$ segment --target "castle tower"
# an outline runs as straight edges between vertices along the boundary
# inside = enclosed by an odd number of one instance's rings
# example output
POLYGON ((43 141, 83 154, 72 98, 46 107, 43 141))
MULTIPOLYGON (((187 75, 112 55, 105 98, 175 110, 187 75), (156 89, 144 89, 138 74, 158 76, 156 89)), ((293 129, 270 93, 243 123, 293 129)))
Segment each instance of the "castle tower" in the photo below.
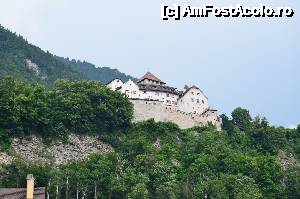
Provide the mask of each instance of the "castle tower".
POLYGON ((144 84, 148 84, 161 85, 165 85, 166 83, 162 81, 151 73, 149 72, 148 72, 138 80, 137 83, 144 84))

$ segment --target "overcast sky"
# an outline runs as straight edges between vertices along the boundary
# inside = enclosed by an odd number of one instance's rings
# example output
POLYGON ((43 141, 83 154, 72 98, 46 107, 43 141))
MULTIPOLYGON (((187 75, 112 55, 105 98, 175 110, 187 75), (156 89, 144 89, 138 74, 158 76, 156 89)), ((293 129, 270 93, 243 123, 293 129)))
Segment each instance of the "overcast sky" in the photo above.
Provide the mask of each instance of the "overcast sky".
POLYGON ((300 36, 300 0, 226 0, 211 1, 181 0, 164 1, 154 0, 107 1, 91 0, 0 0, 0 23, 5 27, 24 36, 30 42, 57 55, 88 61, 98 66, 108 66, 134 76, 139 77, 148 70, 155 74, 170 85, 181 89, 186 84, 194 84, 199 86, 208 96, 210 104, 222 113, 230 114, 235 107, 241 106, 250 110, 253 115, 266 116, 272 124, 293 127, 300 122, 300 36), (185 19, 181 21, 162 21, 160 17, 160 6, 162 2, 166 4, 186 4, 199 5, 209 2, 221 5, 239 4, 256 6, 262 3, 272 6, 290 6, 295 10, 294 18, 265 18, 235 19, 231 18, 221 19, 213 17, 198 19, 185 19))

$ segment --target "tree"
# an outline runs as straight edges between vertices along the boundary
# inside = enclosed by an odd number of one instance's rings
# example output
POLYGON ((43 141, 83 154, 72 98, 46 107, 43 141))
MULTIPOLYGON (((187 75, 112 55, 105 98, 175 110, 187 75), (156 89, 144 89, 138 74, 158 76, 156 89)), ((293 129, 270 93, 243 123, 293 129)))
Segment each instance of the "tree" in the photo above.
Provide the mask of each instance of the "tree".
POLYGON ((288 198, 294 198, 292 199, 300 198, 300 188, 299 190, 300 184, 300 168, 295 166, 294 167, 290 167, 287 172, 287 178, 286 187, 288 198))
POLYGON ((128 194, 128 198, 131 199, 145 199, 149 198, 149 194, 146 184, 142 183, 139 183, 135 185, 131 188, 131 192, 128 194))
POLYGON ((245 131, 249 129, 252 121, 252 119, 248 110, 244 109, 240 108, 242 107, 237 107, 231 114, 233 123, 242 131, 245 131))
POLYGON ((223 128, 226 132, 227 130, 227 133, 231 134, 234 129, 234 125, 232 121, 232 120, 229 119, 226 115, 227 114, 223 114, 220 116, 222 120, 222 130, 223 128))
POLYGON ((250 177, 241 175, 241 174, 234 175, 230 174, 221 174, 221 178, 225 183, 229 194, 229 198, 244 199, 256 199, 263 198, 263 196, 260 190, 258 185, 256 184, 254 179, 250 177))
POLYGON ((1 150, 5 151, 9 150, 11 142, 10 136, 8 132, 6 131, 8 130, 4 130, 0 128, 0 152, 1 150))

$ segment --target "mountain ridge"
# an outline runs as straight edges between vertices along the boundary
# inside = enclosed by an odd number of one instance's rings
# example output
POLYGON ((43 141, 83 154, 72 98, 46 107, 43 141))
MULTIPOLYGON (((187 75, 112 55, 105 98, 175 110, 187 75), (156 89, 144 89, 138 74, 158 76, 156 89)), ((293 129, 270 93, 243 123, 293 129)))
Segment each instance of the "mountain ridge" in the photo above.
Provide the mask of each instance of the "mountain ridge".
POLYGON ((32 83, 38 82, 48 86, 50 86, 58 79, 83 80, 97 80, 105 84, 110 80, 117 77, 125 81, 129 79, 136 80, 136 78, 121 72, 116 69, 112 69, 108 67, 97 67, 89 62, 66 58, 51 54, 49 51, 42 50, 41 48, 30 43, 22 36, 12 32, 0 25, 0 77, 11 76, 32 83))

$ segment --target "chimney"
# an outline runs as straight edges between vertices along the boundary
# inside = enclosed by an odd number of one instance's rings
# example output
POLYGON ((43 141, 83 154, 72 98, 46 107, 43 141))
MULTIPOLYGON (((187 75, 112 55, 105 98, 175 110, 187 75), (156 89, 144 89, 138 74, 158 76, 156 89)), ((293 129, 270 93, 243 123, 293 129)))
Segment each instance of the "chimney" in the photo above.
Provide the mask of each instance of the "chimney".
POLYGON ((34 178, 32 174, 28 174, 30 175, 27 175, 27 188, 26 199, 33 199, 34 189, 34 178))

